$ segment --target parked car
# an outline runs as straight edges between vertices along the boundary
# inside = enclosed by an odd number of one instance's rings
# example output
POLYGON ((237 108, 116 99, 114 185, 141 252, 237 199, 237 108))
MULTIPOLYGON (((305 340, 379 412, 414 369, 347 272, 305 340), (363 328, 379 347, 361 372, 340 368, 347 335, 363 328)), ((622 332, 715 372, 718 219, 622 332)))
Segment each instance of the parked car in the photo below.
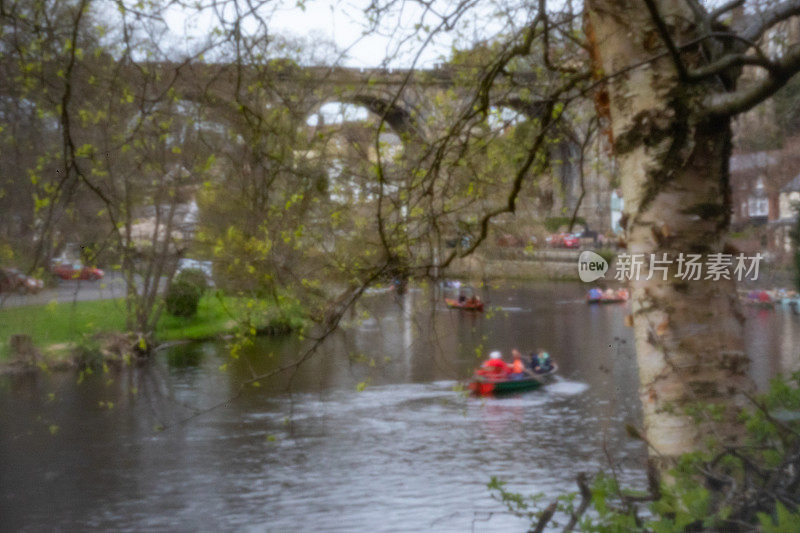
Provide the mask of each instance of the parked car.
POLYGON ((547 246, 557 248, 567 248, 576 249, 580 247, 580 239, 576 234, 564 233, 558 233, 546 237, 546 242, 547 246))
POLYGON ((580 237, 576 234, 569 234, 564 237, 563 244, 565 248, 570 248, 575 249, 580 248, 580 242, 581 244, 580 237))
POLYGON ((204 261, 188 258, 183 258, 179 260, 176 273, 189 269, 194 269, 202 271, 205 275, 209 283, 213 286, 213 266, 211 261, 204 261))
POLYGON ((0 292, 8 292, 17 291, 31 293, 36 293, 44 288, 44 284, 42 280, 26 275, 17 269, 7 268, 9 269, 0 269, 0 292))
POLYGON ((57 263, 53 265, 52 270, 53 274, 65 280, 98 280, 104 277, 104 271, 98 268, 86 266, 79 262, 73 263, 57 263))

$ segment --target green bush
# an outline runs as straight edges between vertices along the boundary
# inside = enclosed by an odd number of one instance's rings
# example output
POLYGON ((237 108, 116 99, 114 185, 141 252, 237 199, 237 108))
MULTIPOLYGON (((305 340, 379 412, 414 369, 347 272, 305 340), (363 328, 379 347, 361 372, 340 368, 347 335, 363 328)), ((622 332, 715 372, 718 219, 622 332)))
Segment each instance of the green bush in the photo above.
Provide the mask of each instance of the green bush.
POLYGON ((205 275, 200 269, 188 269, 181 272, 176 276, 167 292, 165 299, 166 308, 169 313, 175 316, 188 318, 196 315, 199 302, 208 285, 205 275))
POLYGON ((100 348, 100 344, 96 337, 85 333, 77 342, 72 351, 73 360, 81 371, 89 370, 90 374, 92 369, 100 369, 103 365, 103 356, 100 348))
POLYGON ((176 281, 181 280, 186 281, 201 288, 202 293, 209 288, 209 285, 206 273, 203 270, 195 268, 190 268, 180 271, 175 278, 176 281))

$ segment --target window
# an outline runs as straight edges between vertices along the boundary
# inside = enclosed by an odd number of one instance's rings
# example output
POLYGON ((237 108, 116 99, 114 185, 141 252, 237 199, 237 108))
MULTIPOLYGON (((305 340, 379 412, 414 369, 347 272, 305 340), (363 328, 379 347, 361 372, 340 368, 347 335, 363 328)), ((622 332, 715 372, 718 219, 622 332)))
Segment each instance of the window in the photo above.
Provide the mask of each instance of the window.
POLYGON ((768 217, 769 211, 769 205, 767 197, 750 197, 748 204, 748 213, 751 218, 756 217, 768 217))

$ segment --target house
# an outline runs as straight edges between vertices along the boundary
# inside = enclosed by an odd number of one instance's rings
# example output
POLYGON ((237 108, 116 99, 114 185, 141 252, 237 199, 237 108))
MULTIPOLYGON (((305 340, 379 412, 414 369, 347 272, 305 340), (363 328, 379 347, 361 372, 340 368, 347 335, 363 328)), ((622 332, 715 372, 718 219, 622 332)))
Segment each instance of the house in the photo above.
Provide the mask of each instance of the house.
POLYGON ((147 206, 131 226, 131 238, 135 247, 139 249, 148 249, 155 243, 163 243, 166 236, 167 226, 171 224, 170 241, 170 251, 181 251, 189 245, 194 235, 198 214, 198 205, 193 199, 188 202, 172 205, 165 204, 147 206))
POLYGON ((792 230, 796 225, 798 214, 798 209, 800 209, 800 173, 780 189, 779 200, 779 219, 773 223, 772 240, 771 244, 775 252, 781 260, 785 260, 790 257, 793 251, 793 243, 790 235, 792 230))
POLYGON ((758 251, 764 253, 771 260, 782 262, 787 260, 792 250, 790 232, 795 223, 796 217, 793 207, 795 202, 800 202, 800 159, 796 156, 794 140, 781 150, 733 154, 730 160, 730 181, 732 200, 732 227, 735 234, 739 235, 735 243, 738 248, 751 252, 758 251))
POLYGON ((800 173, 780 189, 779 202, 779 217, 781 221, 792 221, 796 220, 798 206, 800 206, 800 173))
MULTIPOLYGON (((172 195, 162 194, 169 200, 138 206, 134 212, 135 216, 130 227, 131 244, 139 253, 149 250, 155 245, 161 247, 167 240, 169 253, 179 253, 189 246, 194 237, 198 218, 198 206, 194 198, 195 188, 190 182, 191 173, 182 166, 176 166, 164 176, 163 181, 170 189, 172 195)), ((121 226, 120 231, 123 235, 127 228, 121 226)))
POLYGON ((780 218, 779 209, 779 192, 783 174, 781 167, 781 151, 761 151, 733 155, 730 160, 730 181, 732 197, 732 225, 739 228, 749 225, 761 225, 780 218))

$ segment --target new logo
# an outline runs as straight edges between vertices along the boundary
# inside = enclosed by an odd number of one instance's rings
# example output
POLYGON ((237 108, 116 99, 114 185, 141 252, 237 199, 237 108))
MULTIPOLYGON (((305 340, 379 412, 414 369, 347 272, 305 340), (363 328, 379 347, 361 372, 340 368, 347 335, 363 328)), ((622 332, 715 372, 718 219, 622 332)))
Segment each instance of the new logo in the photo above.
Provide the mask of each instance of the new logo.
POLYGON ((607 261, 601 256, 594 252, 586 250, 581 253, 578 260, 578 275, 583 282, 591 282, 603 277, 608 270, 609 266, 607 261))

